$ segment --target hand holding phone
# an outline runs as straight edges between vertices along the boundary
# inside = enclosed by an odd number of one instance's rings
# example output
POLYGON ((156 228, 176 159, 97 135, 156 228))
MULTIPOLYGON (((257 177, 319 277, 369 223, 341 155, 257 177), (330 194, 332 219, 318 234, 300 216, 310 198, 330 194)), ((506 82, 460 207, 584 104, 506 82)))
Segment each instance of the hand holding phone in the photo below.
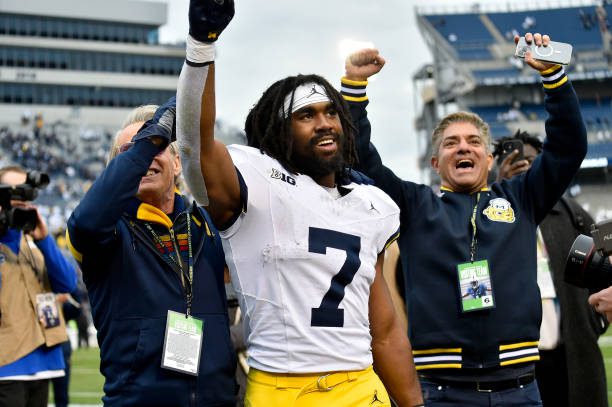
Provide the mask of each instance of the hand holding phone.
POLYGON ((510 154, 516 150, 518 150, 518 154, 514 157, 511 163, 514 163, 520 160, 524 160, 523 147, 523 142, 519 139, 511 139, 502 142, 501 162, 503 162, 510 154))
POLYGON ((503 142, 502 141, 500 157, 498 161, 498 168, 497 181, 500 182, 504 179, 509 179, 528 170, 529 164, 524 159, 523 142, 519 139, 510 139, 503 142), (512 158, 512 160, 508 159, 512 154, 516 154, 512 158))
POLYGON ((573 48, 571 44, 564 43, 560 42, 550 41, 547 46, 536 46, 533 42, 529 44, 526 42, 525 37, 520 37, 515 50, 515 57, 524 58, 527 51, 531 52, 533 58, 540 61, 557 64, 566 65, 570 63, 573 48))

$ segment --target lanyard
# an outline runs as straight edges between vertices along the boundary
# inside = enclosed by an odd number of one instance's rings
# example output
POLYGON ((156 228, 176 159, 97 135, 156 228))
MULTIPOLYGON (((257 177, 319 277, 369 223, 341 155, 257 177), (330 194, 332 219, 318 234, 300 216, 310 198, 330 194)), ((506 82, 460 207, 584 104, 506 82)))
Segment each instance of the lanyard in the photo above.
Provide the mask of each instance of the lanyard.
POLYGON ((156 243, 165 250, 172 263, 176 264, 180 270, 181 274, 181 280, 182 284, 185 288, 186 312, 186 316, 189 317, 191 313, 191 309, 193 298, 193 292, 192 288, 193 278, 193 255, 191 233, 191 224, 190 213, 186 212, 187 222, 188 261, 187 281, 185 281, 184 263, 182 260, 179 247, 176 243, 174 232, 172 228, 169 229, 171 239, 176 256, 172 256, 172 254, 157 234, 149 224, 145 222, 145 226, 149 231, 156 243))
POLYGON ((480 191, 477 195, 476 203, 473 208, 472 214, 470 222, 471 222, 473 232, 470 247, 470 262, 474 262, 476 252, 477 238, 477 234, 476 217, 480 195, 480 191))

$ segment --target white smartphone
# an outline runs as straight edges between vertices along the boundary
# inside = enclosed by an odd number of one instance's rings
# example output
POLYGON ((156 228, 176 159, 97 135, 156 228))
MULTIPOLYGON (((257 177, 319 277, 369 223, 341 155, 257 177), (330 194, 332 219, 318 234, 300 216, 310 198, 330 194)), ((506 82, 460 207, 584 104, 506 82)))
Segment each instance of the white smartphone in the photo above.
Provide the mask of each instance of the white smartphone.
POLYGON ((524 58, 527 51, 531 51, 533 58, 545 62, 567 65, 570 61, 573 48, 571 44, 559 42, 550 41, 548 47, 541 46, 537 47, 532 41, 532 44, 527 44, 524 37, 521 37, 516 47, 515 56, 520 58, 524 58))

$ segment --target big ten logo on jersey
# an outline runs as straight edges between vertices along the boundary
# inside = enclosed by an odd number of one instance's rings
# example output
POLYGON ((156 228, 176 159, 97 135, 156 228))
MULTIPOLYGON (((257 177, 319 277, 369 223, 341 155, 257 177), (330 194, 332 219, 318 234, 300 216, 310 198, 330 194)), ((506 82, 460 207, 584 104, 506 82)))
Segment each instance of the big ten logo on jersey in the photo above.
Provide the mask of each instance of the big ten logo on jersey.
POLYGON ((279 179, 291 185, 296 185, 296 180, 292 177, 274 168, 272 168, 270 177, 274 179, 279 179))

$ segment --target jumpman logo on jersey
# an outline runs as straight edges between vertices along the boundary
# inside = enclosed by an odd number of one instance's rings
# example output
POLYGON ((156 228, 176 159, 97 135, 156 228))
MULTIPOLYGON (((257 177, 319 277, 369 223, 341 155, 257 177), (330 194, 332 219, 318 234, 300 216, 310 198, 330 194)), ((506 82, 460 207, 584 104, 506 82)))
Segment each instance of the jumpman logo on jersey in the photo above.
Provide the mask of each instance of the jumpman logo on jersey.
POLYGON ((375 390, 372 401, 371 400, 370 405, 374 405, 374 403, 379 402, 377 403, 384 404, 383 401, 380 400, 377 395, 377 390, 375 390))
POLYGON ((370 209, 368 210, 372 211, 375 211, 380 214, 380 213, 374 206, 371 200, 370 202, 370 209))

